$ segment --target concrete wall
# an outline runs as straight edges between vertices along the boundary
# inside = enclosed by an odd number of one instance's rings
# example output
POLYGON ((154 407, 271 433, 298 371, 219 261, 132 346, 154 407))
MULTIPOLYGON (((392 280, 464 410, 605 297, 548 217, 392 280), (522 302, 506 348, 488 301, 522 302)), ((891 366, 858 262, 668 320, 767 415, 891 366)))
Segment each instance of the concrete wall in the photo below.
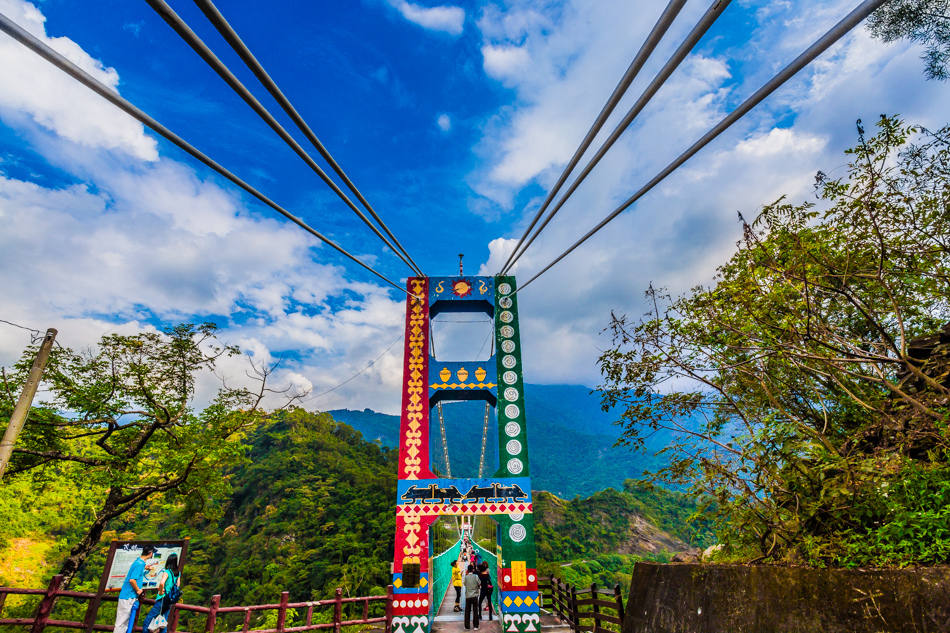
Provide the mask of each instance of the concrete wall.
POLYGON ((636 563, 622 631, 626 633, 950 633, 950 567, 912 570, 824 570, 763 566, 636 563))

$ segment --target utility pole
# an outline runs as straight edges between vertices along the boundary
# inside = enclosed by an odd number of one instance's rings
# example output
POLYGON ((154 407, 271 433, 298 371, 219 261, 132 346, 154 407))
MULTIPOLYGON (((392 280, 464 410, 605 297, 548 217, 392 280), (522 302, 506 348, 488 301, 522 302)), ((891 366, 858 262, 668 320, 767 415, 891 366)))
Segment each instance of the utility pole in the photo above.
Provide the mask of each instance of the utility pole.
POLYGON ((25 423, 44 371, 57 333, 57 329, 49 328, 47 331, 29 374, 27 382, 23 389, 0 444, 0 482, 10 461, 17 438, 25 423))

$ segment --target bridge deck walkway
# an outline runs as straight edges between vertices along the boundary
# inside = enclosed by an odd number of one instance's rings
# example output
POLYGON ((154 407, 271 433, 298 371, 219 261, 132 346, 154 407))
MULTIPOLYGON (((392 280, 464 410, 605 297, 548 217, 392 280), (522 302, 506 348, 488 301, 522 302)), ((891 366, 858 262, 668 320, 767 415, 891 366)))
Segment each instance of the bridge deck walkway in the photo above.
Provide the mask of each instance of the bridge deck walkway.
MULTIPOLYGON (((431 633, 464 633, 464 612, 454 612, 456 591, 454 587, 450 584, 442 601, 438 612, 432 622, 431 633)), ((501 633, 497 613, 491 622, 487 620, 488 612, 483 610, 479 624, 479 633, 501 633)), ((463 571, 463 580, 467 563, 463 564, 460 557, 457 563, 463 571)), ((464 610, 464 599, 460 605, 464 610)))

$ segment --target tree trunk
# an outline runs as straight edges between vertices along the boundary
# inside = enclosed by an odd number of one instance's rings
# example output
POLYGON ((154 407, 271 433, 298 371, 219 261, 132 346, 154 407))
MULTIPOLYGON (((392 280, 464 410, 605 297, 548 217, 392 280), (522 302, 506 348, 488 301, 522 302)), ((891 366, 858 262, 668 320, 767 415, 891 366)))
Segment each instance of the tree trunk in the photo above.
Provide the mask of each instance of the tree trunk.
POLYGON ((90 526, 84 537, 71 549, 69 554, 62 564, 59 574, 64 576, 64 588, 68 588, 73 578, 100 540, 102 535, 110 520, 121 514, 118 507, 122 492, 120 487, 112 486, 96 519, 90 526))

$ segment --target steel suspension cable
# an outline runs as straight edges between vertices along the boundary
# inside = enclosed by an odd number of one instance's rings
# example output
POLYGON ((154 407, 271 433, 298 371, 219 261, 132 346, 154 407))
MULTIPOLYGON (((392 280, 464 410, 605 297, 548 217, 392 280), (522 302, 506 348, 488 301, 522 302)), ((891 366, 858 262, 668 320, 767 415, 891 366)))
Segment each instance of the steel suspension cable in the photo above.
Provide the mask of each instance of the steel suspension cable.
POLYGON ((443 410, 441 400, 437 404, 437 406, 439 423, 440 427, 442 444, 446 468, 446 474, 448 478, 452 477, 448 450, 447 445, 446 431, 443 410))
POLYGON ((686 58, 725 10, 732 0, 714 0, 703 16, 637 100, 611 134, 577 177, 535 232, 508 266, 505 271, 515 263, 539 235, 614 144, 629 127, 643 109, 647 105, 676 69, 686 58))
POLYGON ((263 203, 270 207, 349 259, 394 287, 409 294, 407 290, 381 274, 286 210, 282 207, 187 142, 133 104, 100 82, 16 24, 4 14, 0 13, 0 30, 119 108, 205 165, 218 173, 263 203))
POLYGON ((651 180, 612 212, 574 244, 520 287, 518 291, 522 290, 573 251, 634 203, 752 109, 865 19, 888 0, 866 0, 857 7, 811 46, 777 74, 651 180))
MULTIPOLYGON (((659 18, 601 111, 557 181, 549 193, 502 268, 502 272, 507 271, 525 240, 542 216, 598 133, 661 40, 685 4, 687 0, 671 0, 659 18)), ((194 0, 198 2, 207 2, 211 0, 194 0)))
POLYGON ((339 165, 267 72, 211 0, 193 0, 198 7, 281 107, 290 118, 377 222, 386 234, 411 263, 411 267, 419 274, 424 275, 405 249, 339 165))
POLYGON ((228 68, 174 11, 164 0, 144 0, 229 86, 333 191, 408 267, 418 274, 422 274, 379 230, 286 130, 228 68))
POLYGON ((489 426, 489 415, 490 405, 486 400, 483 427, 483 431, 481 447, 481 453, 479 466, 478 477, 482 479, 485 462, 487 438, 489 426))

